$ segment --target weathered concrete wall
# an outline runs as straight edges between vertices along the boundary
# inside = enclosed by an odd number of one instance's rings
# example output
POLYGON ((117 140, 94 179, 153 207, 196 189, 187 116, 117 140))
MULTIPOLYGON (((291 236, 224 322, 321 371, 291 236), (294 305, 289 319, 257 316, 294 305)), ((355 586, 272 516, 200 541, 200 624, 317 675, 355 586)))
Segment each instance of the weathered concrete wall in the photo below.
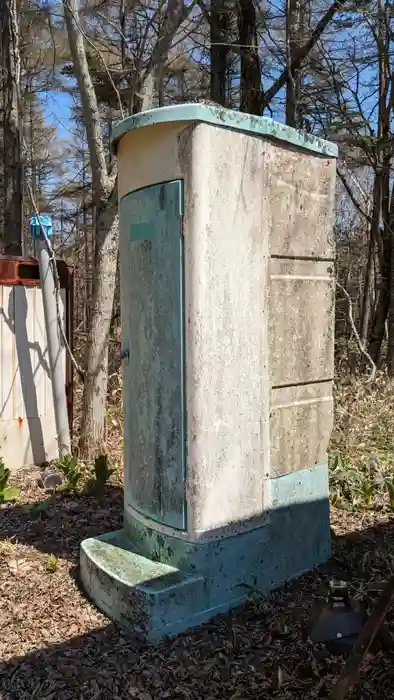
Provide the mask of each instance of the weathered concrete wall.
POLYGON ((268 492, 263 480, 269 476, 269 392, 267 327, 268 323, 267 291, 268 285, 268 230, 265 222, 266 206, 263 178, 265 143, 246 134, 217 128, 207 124, 198 124, 189 134, 191 153, 186 151, 183 156, 184 169, 187 174, 185 185, 185 244, 187 383, 188 423, 188 475, 189 527, 193 536, 233 524, 233 532, 250 519, 260 518, 265 514, 268 492))
MULTIPOLYGON (((331 391, 333 343, 332 243, 326 244, 330 233, 334 192, 335 160, 268 139, 204 123, 175 123, 158 125, 126 134, 119 143, 119 196, 148 185, 182 177, 185 185, 185 299, 188 457, 187 472, 188 530, 176 536, 199 540, 234 533, 263 521, 270 502, 270 477, 286 474, 324 461, 332 424, 332 402, 331 391)), ((163 532, 171 530, 158 526, 163 532)))
POLYGON ((334 249, 332 234, 332 222, 335 188, 335 159, 316 156, 268 141, 265 168, 267 192, 270 210, 269 218, 270 234, 269 326, 271 401, 271 475, 276 476, 291 472, 324 460, 332 428, 333 413, 332 392, 334 345, 334 297, 333 274, 334 249))
POLYGON ((279 260, 271 257, 269 293, 270 313, 269 336, 270 344, 271 414, 271 468, 273 476, 301 469, 323 459, 326 452, 332 428, 333 407, 332 398, 334 323, 333 305, 332 262, 317 262, 301 260, 279 260))
POLYGON ((329 260, 333 258, 333 243, 332 220, 335 189, 335 178, 336 160, 305 151, 297 150, 285 143, 266 142, 265 176, 270 208, 270 255, 275 256, 285 256, 329 260))

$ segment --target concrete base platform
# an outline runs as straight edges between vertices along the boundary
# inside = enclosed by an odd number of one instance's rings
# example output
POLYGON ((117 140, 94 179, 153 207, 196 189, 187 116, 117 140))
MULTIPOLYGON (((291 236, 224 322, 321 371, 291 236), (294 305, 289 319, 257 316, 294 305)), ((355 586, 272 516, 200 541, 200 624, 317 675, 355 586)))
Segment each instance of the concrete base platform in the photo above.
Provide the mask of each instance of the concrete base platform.
POLYGON ((102 611, 133 633, 155 642, 170 634, 175 634, 189 625, 191 600, 197 608, 203 609, 205 600, 205 582, 203 577, 185 574, 173 567, 150 560, 138 554, 121 530, 98 537, 85 540, 81 545, 81 554, 80 567, 82 583, 91 598, 102 611), (179 619, 183 622, 179 626, 179 619))
POLYGON ((81 576, 86 592, 101 610, 131 632, 151 642, 156 642, 207 621, 217 614, 244 603, 253 589, 262 594, 276 587, 327 560, 330 552, 330 536, 327 465, 319 465, 310 470, 306 470, 274 480, 273 503, 268 522, 262 526, 234 536, 202 543, 188 542, 147 527, 126 513, 124 530, 85 540, 81 545, 81 576))

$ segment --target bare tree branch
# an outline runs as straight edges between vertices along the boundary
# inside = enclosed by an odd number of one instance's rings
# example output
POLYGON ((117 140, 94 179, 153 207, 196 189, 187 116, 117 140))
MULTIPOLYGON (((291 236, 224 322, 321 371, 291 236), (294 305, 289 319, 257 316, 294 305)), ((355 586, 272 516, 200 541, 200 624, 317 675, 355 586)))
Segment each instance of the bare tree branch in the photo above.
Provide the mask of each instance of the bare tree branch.
POLYGON ((271 101, 280 90, 286 83, 289 78, 296 70, 300 68, 301 64, 316 44, 332 19, 336 13, 342 9, 348 0, 335 0, 324 15, 320 20, 313 31, 308 41, 299 49, 290 65, 286 67, 278 78, 262 97, 262 109, 266 108, 271 101))
MULTIPOLYGON (((98 56, 108 76, 109 81, 113 89, 118 101, 118 105, 122 120, 124 117, 124 113, 119 91, 116 87, 110 71, 101 52, 92 40, 88 36, 81 26, 77 16, 74 15, 74 19, 80 32, 87 42, 98 56)), ((66 2, 64 0, 63 5, 66 6, 66 2)), ((71 7, 69 7, 69 8, 71 12, 71 7)))
POLYGON ((345 175, 341 171, 339 165, 337 168, 337 174, 343 185, 347 193, 353 204, 357 210, 366 220, 370 225, 371 221, 371 218, 369 214, 365 212, 362 206, 355 196, 349 184, 346 179, 345 175))
POLYGON ((361 354, 364 356, 371 368, 371 373, 367 383, 371 383, 375 380, 377 368, 369 353, 365 349, 362 344, 360 337, 354 322, 352 302, 349 294, 345 288, 336 280, 336 285, 341 291, 346 298, 348 303, 348 316, 350 324, 358 346, 361 354))
POLYGON ((154 96, 159 90, 163 77, 164 68, 171 45, 175 35, 181 25, 188 17, 197 3, 196 0, 192 0, 188 6, 186 6, 184 0, 168 0, 166 12, 163 23, 159 30, 159 34, 147 67, 140 92, 142 97, 141 109, 147 109, 151 107, 154 96))

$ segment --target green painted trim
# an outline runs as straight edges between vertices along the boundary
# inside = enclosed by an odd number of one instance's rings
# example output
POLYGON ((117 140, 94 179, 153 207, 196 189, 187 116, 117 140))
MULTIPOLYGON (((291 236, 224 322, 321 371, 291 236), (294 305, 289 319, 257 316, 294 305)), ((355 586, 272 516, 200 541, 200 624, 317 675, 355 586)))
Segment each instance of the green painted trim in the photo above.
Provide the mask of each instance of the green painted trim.
MULTIPOLYGON (((188 431, 187 408, 187 364, 186 341, 186 323, 185 318, 186 314, 185 295, 186 284, 185 279, 185 252, 184 229, 184 180, 179 180, 180 188, 179 198, 180 210, 181 230, 180 241, 180 297, 181 331, 180 335, 181 347, 181 355, 182 359, 181 366, 181 377, 182 391, 181 396, 182 430, 183 468, 183 477, 186 485, 188 466, 188 431)), ((184 530, 187 530, 188 524, 188 515, 187 498, 185 493, 184 522, 184 530)))
POLYGON ((323 155, 327 157, 338 158, 338 149, 337 145, 315 136, 292 128, 277 122, 267 117, 260 117, 222 108, 195 103, 157 108, 128 117, 114 126, 112 140, 112 148, 116 153, 118 141, 128 133, 136 129, 159 124, 184 121, 189 122, 203 122, 274 139, 286 142, 296 147, 323 155))
MULTIPOLYGON (((182 179, 178 180, 178 181, 180 189, 179 198, 180 207, 179 214, 179 215, 182 219, 184 215, 184 181, 185 180, 182 179)), ((183 226, 182 228, 182 236, 183 234, 183 226)))

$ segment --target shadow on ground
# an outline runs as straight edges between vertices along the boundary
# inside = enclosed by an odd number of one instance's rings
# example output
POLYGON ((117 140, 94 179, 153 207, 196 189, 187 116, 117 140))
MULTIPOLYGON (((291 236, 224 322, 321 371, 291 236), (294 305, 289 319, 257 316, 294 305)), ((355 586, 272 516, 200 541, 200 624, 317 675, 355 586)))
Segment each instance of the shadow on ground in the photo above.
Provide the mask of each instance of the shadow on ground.
MULTIPOLYGON (((45 553, 68 559, 72 561, 78 558, 80 541, 84 539, 107 531, 119 529, 122 525, 123 503, 123 489, 116 486, 107 487, 105 495, 100 499, 92 495, 84 494, 78 497, 71 495, 57 496, 52 505, 45 507, 40 511, 40 502, 24 505, 9 505, 0 511, 0 539, 13 539, 18 542, 32 546, 45 553)), ((48 499, 44 495, 42 503, 48 499)))
MULTIPOLYGON (((305 623, 309 616, 313 598, 324 590, 328 577, 334 573, 351 581, 353 590, 370 594, 372 600, 377 596, 388 576, 394 553, 394 522, 388 519, 378 526, 333 539, 333 557, 329 563, 304 576, 266 599, 250 603, 241 612, 217 617, 212 623, 155 647, 149 646, 125 635, 113 624, 74 637, 63 643, 45 647, 0 664, 0 700, 127 700, 134 698, 141 700, 267 700, 298 700, 302 698, 328 698, 333 682, 340 672, 341 662, 314 648, 305 638, 305 623)), ((101 505, 95 497, 61 498, 43 520, 33 520, 24 507, 12 506, 1 512, 0 538, 12 538, 77 564, 79 543, 84 538, 120 527, 123 502, 123 489, 113 487, 101 505)), ((354 697, 371 700, 393 697, 394 665, 389 653, 378 650, 362 681, 361 688, 354 697)), ((394 626, 391 612, 388 620, 392 631, 394 626)))

